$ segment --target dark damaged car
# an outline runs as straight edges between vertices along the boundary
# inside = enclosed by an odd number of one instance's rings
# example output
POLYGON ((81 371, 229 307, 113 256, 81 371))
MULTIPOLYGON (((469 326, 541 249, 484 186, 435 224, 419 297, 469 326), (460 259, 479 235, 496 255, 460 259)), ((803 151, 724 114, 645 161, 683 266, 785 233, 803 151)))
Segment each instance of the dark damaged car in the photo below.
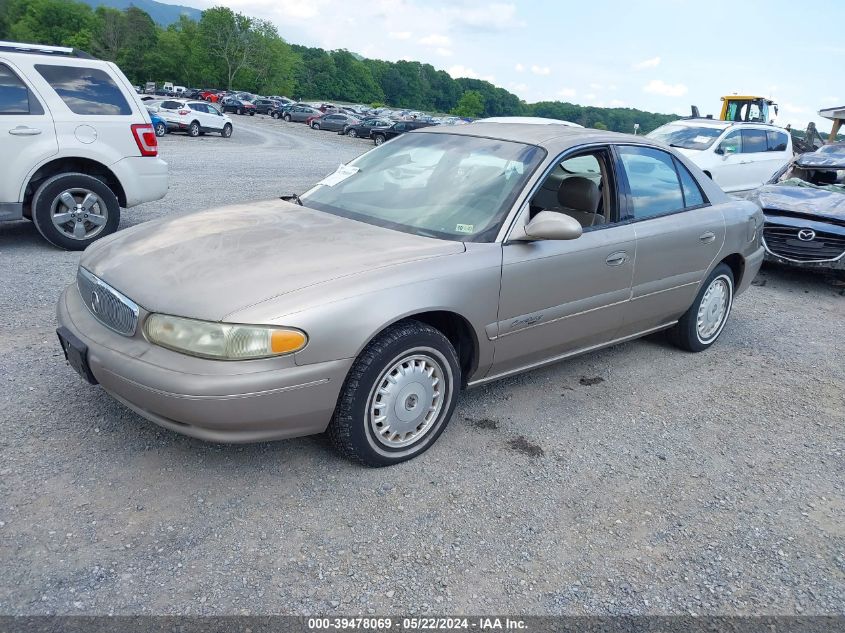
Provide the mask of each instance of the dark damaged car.
POLYGON ((765 220, 763 235, 767 260, 784 265, 845 270, 845 143, 824 146, 813 152, 802 154, 781 170, 765 185, 753 191, 748 197, 763 209, 765 220))

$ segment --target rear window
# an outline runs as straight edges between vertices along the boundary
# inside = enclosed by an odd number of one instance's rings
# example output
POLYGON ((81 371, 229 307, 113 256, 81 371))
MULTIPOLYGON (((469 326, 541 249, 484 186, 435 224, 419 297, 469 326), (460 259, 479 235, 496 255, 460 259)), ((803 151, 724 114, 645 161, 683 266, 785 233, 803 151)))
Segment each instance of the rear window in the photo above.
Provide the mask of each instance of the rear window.
POLYGON ((81 67, 36 64, 35 68, 61 98, 73 113, 83 115, 130 115, 132 111, 121 91, 108 74, 101 69, 81 67))

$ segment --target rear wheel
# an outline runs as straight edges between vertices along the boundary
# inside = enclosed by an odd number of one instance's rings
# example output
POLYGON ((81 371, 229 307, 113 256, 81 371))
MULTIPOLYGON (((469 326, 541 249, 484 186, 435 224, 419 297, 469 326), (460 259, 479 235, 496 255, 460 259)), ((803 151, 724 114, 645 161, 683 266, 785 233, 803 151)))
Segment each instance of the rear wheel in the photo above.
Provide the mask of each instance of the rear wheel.
POLYGON ((409 320, 389 327, 371 342, 356 359, 343 386, 328 432, 336 448, 346 457, 372 467, 386 466, 411 459, 429 449, 446 427, 452 415, 461 382, 461 371, 455 351, 448 339, 435 328, 417 321, 409 320))
POLYGON ((312 129, 317 130, 321 129, 319 123, 313 122, 311 125, 312 129))
POLYGON ((285 114, 283 117, 286 122, 291 122, 291 117, 289 114, 285 114))
POLYGON ((197 121, 193 121, 190 125, 188 129, 188 135, 192 137, 198 137, 200 134, 200 126, 197 121))
POLYGON ((250 110, 249 113, 250 116, 254 116, 255 114, 255 110, 250 110))
POLYGON ((724 328, 732 307, 734 288, 734 279, 732 271, 726 264, 719 264, 703 283, 693 304, 670 331, 670 338, 680 348, 693 352, 699 352, 709 348, 717 339, 724 328))
POLYGON ((224 127, 221 132, 221 136, 225 138, 227 138, 231 137, 233 129, 231 124, 227 123, 224 127))
POLYGON ((120 208, 117 198, 110 188, 100 180, 90 175, 79 173, 66 173, 51 177, 41 184, 34 194, 32 201, 32 218, 39 233, 48 241, 58 247, 70 250, 82 250, 96 240, 116 231, 120 218, 120 208))
POLYGON ((165 123, 161 122, 155 125, 155 133, 157 137, 161 137, 165 135, 167 131, 167 127, 165 123))
POLYGON ((238 109, 237 107, 237 114, 239 115, 243 115, 243 109, 239 107, 238 109))
POLYGON ((384 143, 386 139, 383 135, 379 134, 374 136, 374 145, 379 146, 384 143))
POLYGON ((351 129, 347 132, 347 136, 352 137, 350 138, 355 138, 358 136, 356 131, 355 129, 351 129))

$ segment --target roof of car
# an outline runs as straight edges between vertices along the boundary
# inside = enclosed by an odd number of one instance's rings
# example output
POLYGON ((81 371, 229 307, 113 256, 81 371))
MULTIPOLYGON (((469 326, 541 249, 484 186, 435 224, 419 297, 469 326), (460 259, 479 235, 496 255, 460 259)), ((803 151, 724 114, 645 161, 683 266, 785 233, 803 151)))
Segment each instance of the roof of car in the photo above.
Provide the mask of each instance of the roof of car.
POLYGON ((460 126, 433 126, 421 128, 413 133, 441 133, 490 138, 539 145, 567 146, 586 143, 616 143, 634 141, 663 148, 663 145, 645 137, 601 130, 552 124, 544 125, 529 123, 490 123, 476 122, 470 125, 460 126))

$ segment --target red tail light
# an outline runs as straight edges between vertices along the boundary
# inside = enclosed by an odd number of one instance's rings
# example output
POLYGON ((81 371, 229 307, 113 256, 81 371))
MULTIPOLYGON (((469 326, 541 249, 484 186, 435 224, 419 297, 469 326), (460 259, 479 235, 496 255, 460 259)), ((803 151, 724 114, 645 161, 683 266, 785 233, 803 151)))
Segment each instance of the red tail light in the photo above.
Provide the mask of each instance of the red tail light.
POLYGON ((153 126, 150 124, 132 124, 131 129, 137 145, 142 156, 157 156, 158 151, 157 146, 157 140, 153 126))
POLYGON ((178 111, 178 114, 183 116, 189 114, 190 112, 191 111, 187 109, 183 109, 178 111))

